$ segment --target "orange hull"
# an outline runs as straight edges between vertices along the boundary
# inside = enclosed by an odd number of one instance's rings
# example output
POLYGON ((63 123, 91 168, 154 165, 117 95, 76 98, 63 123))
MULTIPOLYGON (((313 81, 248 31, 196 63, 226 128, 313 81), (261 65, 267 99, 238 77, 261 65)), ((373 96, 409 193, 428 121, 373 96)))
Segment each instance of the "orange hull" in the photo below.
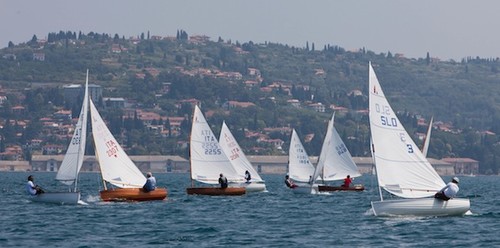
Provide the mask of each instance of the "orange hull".
POLYGON ((100 196, 103 201, 142 201, 161 200, 165 199, 167 195, 167 190, 164 188, 157 188, 153 191, 148 192, 144 192, 142 188, 114 188, 116 189, 111 189, 100 191, 100 196))
POLYGON ((187 194, 190 195, 209 195, 213 196, 222 195, 242 195, 246 193, 246 189, 243 187, 231 187, 223 189, 222 188, 206 187, 200 187, 198 188, 187 188, 187 194))
POLYGON ((364 186, 362 185, 355 185, 351 187, 333 186, 319 185, 318 188, 319 191, 364 191, 364 186))

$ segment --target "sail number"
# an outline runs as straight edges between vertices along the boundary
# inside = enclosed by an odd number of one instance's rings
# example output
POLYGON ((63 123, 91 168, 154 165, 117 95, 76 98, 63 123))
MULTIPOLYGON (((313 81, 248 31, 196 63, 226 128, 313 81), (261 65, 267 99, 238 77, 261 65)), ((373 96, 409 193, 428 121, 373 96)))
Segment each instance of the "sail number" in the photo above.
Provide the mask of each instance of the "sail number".
POLYGON ((218 155, 222 154, 222 152, 218 144, 218 142, 213 135, 211 131, 207 130, 202 130, 202 134, 204 141, 202 145, 202 147, 204 150, 205 155, 218 155))
POLYGON ((338 154, 338 155, 342 155, 342 154, 347 152, 348 151, 345 145, 343 144, 341 144, 335 147, 335 148, 338 154))
POLYGON ((410 144, 406 143, 406 134, 404 133, 400 133, 400 140, 404 143, 406 144, 408 154, 409 153, 414 153, 414 150, 412 144, 410 144))
POLYGON ((80 129, 76 129, 72 140, 71 143, 74 145, 80 144, 80 129))
POLYGON ((235 149, 234 147, 231 151, 230 158, 230 160, 233 160, 239 158, 239 151, 240 151, 237 147, 235 149))
POLYGON ((114 141, 110 140, 105 143, 105 144, 107 148, 108 148, 106 152, 108 156, 108 157, 117 156, 118 148, 117 144, 114 141))
POLYGON ((375 111, 381 115, 380 118, 381 123, 383 126, 392 127, 397 127, 397 120, 395 117, 391 117, 391 111, 390 106, 381 105, 379 104, 375 104, 375 111))

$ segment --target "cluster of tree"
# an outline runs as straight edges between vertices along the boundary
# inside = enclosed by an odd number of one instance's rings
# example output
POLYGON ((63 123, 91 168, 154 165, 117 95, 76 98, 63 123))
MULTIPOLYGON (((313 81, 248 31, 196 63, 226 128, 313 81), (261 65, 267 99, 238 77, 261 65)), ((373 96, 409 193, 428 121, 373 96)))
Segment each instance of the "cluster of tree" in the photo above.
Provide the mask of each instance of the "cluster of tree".
MULTIPOLYGON (((390 101, 396 109, 404 109, 406 113, 419 113, 453 124, 455 133, 436 132, 430 154, 436 157, 452 156, 473 158, 479 160, 483 171, 497 172, 496 156, 500 154, 496 146, 499 135, 493 134, 485 135, 478 131, 488 130, 500 134, 500 104, 494 100, 500 92, 498 68, 500 61, 496 59, 484 59, 468 57, 460 62, 432 60, 428 52, 424 58, 408 59, 401 56, 393 56, 391 52, 377 54, 364 48, 354 51, 347 51, 339 46, 327 44, 322 50, 315 49, 313 43, 303 48, 274 43, 256 44, 250 41, 243 43, 220 40, 202 45, 189 42, 189 35, 183 30, 178 30, 176 40, 152 40, 149 33, 141 35, 140 43, 130 42, 116 35, 62 31, 48 34, 49 44, 37 52, 45 52, 45 62, 33 61, 34 48, 30 46, 9 44, 0 54, 16 54, 16 59, 0 59, 0 80, 8 87, 27 88, 25 101, 11 95, 2 107, 1 123, 18 118, 8 111, 15 103, 27 106, 26 117, 33 125, 29 137, 36 136, 37 118, 50 115, 56 107, 78 110, 78 106, 68 106, 62 99, 60 89, 28 87, 27 83, 49 82, 62 84, 70 82, 81 82, 85 69, 90 69, 93 81, 105 87, 107 96, 121 96, 137 102, 142 107, 159 109, 163 115, 190 116, 191 108, 184 106, 179 110, 176 106, 178 100, 192 98, 202 100, 203 109, 216 110, 216 114, 208 121, 218 126, 224 118, 247 147, 258 145, 254 141, 244 138, 244 130, 260 130, 265 127, 292 126, 301 134, 314 134, 314 139, 306 145, 311 155, 317 155, 330 113, 316 113, 306 108, 298 109, 287 105, 286 100, 295 99, 345 107, 352 110, 361 110, 367 108, 367 62, 371 61, 390 101), (270 85, 274 82, 285 82, 293 85, 290 93, 281 87, 270 93, 261 91, 258 87, 246 88, 242 82, 256 79, 248 73, 248 68, 257 68, 261 73, 263 81, 260 86, 270 85), (185 76, 178 68, 189 70, 201 68, 213 71, 240 72, 244 79, 240 80, 199 75, 185 76), (256 103, 255 107, 230 111, 228 116, 221 106, 228 100, 256 103), (157 95, 166 82, 170 83, 170 92, 161 96, 157 95), (112 44, 119 44, 125 53, 110 53, 112 44), (156 76, 150 75, 146 68, 157 68, 161 73, 156 76), (86 41, 78 44, 71 44, 67 41, 76 39, 86 41), (360 90, 363 94, 348 94, 354 90, 360 90), (145 78, 136 77, 136 73, 145 73, 145 78), (55 41, 65 41, 64 46, 57 45, 55 41), (317 75, 317 69, 325 72, 317 75)), ((103 112, 111 123, 113 132, 123 139, 126 145, 138 153, 162 153, 173 150, 178 140, 186 139, 189 132, 189 118, 184 122, 181 136, 162 139, 142 126, 130 118, 119 117, 116 111, 103 112)), ((368 122, 365 116, 353 112, 336 117, 336 125, 354 155, 363 156, 369 155, 369 141, 368 122)), ((413 114, 404 118, 410 129, 420 132, 413 114)), ((4 128, 2 135, 5 142, 22 142, 19 138, 6 133, 4 128)), ((286 134, 272 133, 271 136, 288 141, 286 134)), ((35 35, 31 40, 32 46, 38 40, 35 35)))

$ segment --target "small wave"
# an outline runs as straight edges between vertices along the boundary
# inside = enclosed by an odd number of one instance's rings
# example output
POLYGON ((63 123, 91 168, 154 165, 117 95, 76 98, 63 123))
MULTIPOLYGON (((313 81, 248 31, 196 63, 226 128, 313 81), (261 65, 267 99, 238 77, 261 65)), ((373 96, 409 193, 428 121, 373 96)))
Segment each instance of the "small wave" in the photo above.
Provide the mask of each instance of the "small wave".
POLYGON ((92 195, 88 195, 85 199, 84 201, 87 202, 91 203, 100 202, 101 200, 100 196, 92 195))

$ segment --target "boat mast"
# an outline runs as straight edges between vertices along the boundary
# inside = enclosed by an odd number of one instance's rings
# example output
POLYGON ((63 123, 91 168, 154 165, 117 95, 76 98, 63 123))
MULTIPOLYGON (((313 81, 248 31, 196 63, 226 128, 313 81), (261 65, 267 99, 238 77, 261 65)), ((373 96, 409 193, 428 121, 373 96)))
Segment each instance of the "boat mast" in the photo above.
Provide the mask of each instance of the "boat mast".
MULTIPOLYGON (((102 166, 101 168, 100 163, 98 152, 98 148, 97 150, 95 139, 94 140, 94 149, 96 158, 99 164, 99 168, 100 172, 104 190, 107 190, 107 187, 106 182, 103 176, 102 166)), ((90 98, 89 101, 90 102, 91 102, 90 98)), ((91 131, 94 132, 94 130, 91 131)), ((92 120, 92 117, 91 118, 92 120)))
MULTIPOLYGON (((375 164, 375 150, 374 145, 371 139, 370 140, 371 149, 372 163, 374 165, 371 165, 375 168, 375 172, 378 179, 378 177, 377 168, 375 164)), ((377 178, 377 183, 379 191, 379 195, 382 202, 383 201, 383 197, 382 190, 379 183, 377 178)))
MULTIPOLYGON (((195 119, 196 107, 198 106, 195 106, 195 108, 193 112, 192 119, 191 118, 192 122, 191 121, 192 126, 190 136, 189 138, 190 142, 189 146, 190 160, 190 173, 191 183, 191 187, 194 187, 194 182, 192 172, 192 158, 191 154, 192 146, 192 140, 191 138, 193 130, 193 127, 195 119)), ((201 109, 200 110, 201 112, 201 109)))
MULTIPOLYGON (((83 156, 82 153, 82 144, 81 140, 82 135, 86 135, 86 133, 82 133, 83 125, 87 125, 87 122, 83 123, 82 121, 80 128, 79 126, 80 132, 80 136, 78 153, 77 158, 77 166, 75 171, 75 175, 74 192, 76 192, 78 183, 79 171, 78 165, 80 160, 84 158, 85 151, 85 147, 83 147, 83 156)), ((87 115, 88 109, 83 107, 86 103, 88 107, 88 83, 89 71, 87 68, 86 77, 86 78, 84 98, 82 109, 84 109, 84 113, 81 114, 83 118, 83 116, 87 115)))

